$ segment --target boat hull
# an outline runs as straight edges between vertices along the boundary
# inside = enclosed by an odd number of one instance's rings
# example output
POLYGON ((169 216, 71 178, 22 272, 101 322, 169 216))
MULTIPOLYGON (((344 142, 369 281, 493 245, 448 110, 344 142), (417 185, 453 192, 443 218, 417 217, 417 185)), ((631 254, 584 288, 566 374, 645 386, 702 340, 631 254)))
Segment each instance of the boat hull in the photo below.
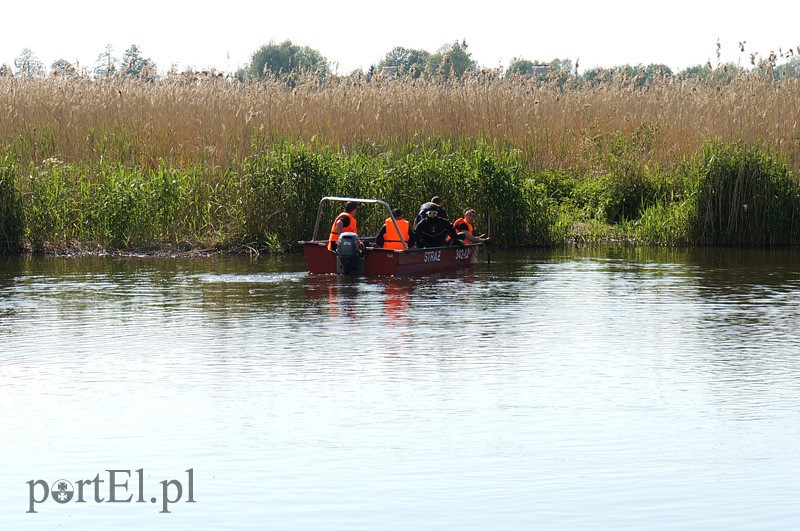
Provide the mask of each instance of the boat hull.
MULTIPOLYGON (((477 262, 477 250, 482 245, 469 245, 401 250, 391 250, 379 248, 365 248, 363 259, 363 276, 400 276, 424 274, 432 272, 464 269, 477 262)), ((302 242, 309 273, 329 274, 338 272, 336 255, 332 252, 327 250, 326 242, 302 242)))

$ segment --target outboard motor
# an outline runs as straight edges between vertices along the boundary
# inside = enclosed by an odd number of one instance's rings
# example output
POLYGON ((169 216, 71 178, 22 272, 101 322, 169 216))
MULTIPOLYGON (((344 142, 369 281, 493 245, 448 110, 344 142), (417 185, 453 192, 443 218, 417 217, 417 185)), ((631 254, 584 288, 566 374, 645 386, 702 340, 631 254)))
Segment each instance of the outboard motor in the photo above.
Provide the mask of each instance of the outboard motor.
POLYGON ((344 232, 338 237, 336 251, 337 259, 337 273, 353 276, 359 276, 363 275, 363 260, 359 245, 357 234, 352 232, 344 232))

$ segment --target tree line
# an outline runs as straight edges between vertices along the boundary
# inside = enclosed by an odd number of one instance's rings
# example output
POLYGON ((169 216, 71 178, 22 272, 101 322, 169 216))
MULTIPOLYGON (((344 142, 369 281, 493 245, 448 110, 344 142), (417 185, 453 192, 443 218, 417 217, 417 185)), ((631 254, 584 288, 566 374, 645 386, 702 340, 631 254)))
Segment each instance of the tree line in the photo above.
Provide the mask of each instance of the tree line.
MULTIPOLYGON (((63 58, 55 60, 50 66, 49 75, 61 77, 93 77, 97 78, 110 77, 136 78, 151 81, 156 81, 159 77, 156 63, 149 58, 144 57, 138 45, 132 44, 123 54, 121 58, 116 58, 112 45, 107 45, 103 51, 99 54, 92 70, 83 69, 63 58)), ((7 64, 0 65, 0 77, 16 76, 26 78, 37 78, 46 77, 48 73, 45 66, 31 49, 25 47, 14 61, 14 70, 7 64)))
MULTIPOLYGON (((714 84, 724 84, 741 75, 753 72, 775 79, 800 78, 800 48, 770 53, 766 59, 754 53, 749 54, 750 64, 748 68, 731 62, 719 63, 720 52, 717 44, 717 65, 713 66, 710 61, 674 72, 665 64, 624 65, 607 68, 597 66, 578 74, 578 63, 568 59, 536 60, 515 56, 505 68, 483 69, 472 56, 466 40, 443 44, 436 52, 396 46, 365 71, 359 69, 346 75, 363 77, 368 82, 374 79, 397 78, 444 80, 459 79, 480 74, 500 79, 524 78, 562 85, 569 83, 581 87, 596 87, 609 82, 625 82, 638 89, 669 78, 702 79, 714 84)), ((228 75, 241 82, 277 79, 293 84, 302 76, 313 74, 322 78, 339 74, 331 71, 331 62, 318 50, 286 40, 279 43, 271 41, 253 52, 249 64, 228 75)), ((111 45, 106 46, 91 69, 83 68, 60 58, 51 64, 48 75, 63 77, 88 77, 99 78, 118 77, 157 81, 160 77, 156 63, 143 55, 138 45, 133 44, 117 59, 111 45)), ((44 65, 30 49, 24 48, 14 62, 14 68, 6 64, 0 65, 0 77, 9 76, 32 78, 46 77, 48 72, 44 65)), ((174 65, 166 75, 179 74, 174 65)), ((189 68, 183 74, 197 74, 189 68)), ((217 70, 205 74, 222 75, 217 70)), ((740 43, 740 51, 744 52, 744 43, 740 43)))

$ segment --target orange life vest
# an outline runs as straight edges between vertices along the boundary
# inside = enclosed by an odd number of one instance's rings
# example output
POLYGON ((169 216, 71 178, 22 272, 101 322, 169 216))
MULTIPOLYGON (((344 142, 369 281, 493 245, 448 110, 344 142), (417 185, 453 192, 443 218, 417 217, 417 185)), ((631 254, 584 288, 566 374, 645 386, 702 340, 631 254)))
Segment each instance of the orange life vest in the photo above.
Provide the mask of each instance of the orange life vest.
POLYGON ((385 220, 386 231, 384 237, 383 249, 395 249, 400 250, 404 249, 403 241, 407 242, 409 239, 409 222, 404 219, 396 219, 397 226, 401 230, 399 235, 390 217, 385 220))
MULTIPOLYGON (((455 221, 453 225, 456 229, 458 233, 458 228, 459 224, 463 223, 467 226, 468 230, 468 232, 472 235, 474 235, 473 231, 473 227, 466 219, 462 217, 455 221)), ((465 237, 463 241, 465 245, 466 245, 472 242, 468 241, 465 237)))
POLYGON ((331 251, 333 250, 333 243, 337 241, 339 237, 339 233, 336 230, 336 225, 338 221, 344 217, 349 218, 350 222, 346 227, 343 227, 343 232, 352 232, 357 234, 357 228, 356 221, 355 217, 345 211, 337 216, 332 225, 328 242, 327 248, 331 251))

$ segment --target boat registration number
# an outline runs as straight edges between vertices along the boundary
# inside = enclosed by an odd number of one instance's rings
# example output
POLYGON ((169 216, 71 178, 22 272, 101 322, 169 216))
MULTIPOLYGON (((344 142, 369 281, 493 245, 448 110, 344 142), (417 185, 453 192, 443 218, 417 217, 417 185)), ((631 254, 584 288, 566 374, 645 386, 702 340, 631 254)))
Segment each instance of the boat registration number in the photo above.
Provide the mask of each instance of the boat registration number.
POLYGON ((461 260, 468 259, 470 255, 470 249, 463 248, 461 249, 457 249, 455 253, 455 256, 456 260, 461 260))
POLYGON ((441 251, 426 251, 424 254, 424 262, 437 262, 441 261, 441 251))

